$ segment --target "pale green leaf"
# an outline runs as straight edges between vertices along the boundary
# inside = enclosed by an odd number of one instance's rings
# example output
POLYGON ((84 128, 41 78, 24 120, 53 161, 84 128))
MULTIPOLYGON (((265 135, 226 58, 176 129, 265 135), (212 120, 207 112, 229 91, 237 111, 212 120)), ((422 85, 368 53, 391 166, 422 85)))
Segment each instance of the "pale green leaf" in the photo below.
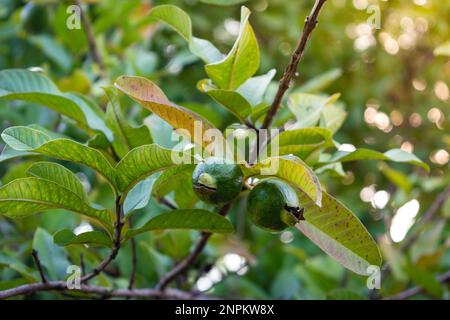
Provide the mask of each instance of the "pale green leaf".
POLYGON ((125 216, 126 216, 133 211, 143 208, 148 204, 152 191, 153 185, 157 177, 156 174, 138 182, 129 192, 126 197, 124 204, 124 212, 125 216))
POLYGON ((450 56, 450 41, 448 41, 435 48, 434 53, 435 56, 450 56))
POLYGON ((337 79, 342 76, 342 69, 336 68, 321 74, 308 81, 297 89, 294 92, 312 93, 316 93, 321 91, 324 89, 337 79))
POLYGON ((424 162, 418 158, 414 154, 398 149, 392 149, 384 153, 368 149, 361 148, 356 150, 352 152, 344 151, 337 151, 331 158, 327 163, 336 162, 358 161, 363 160, 385 160, 397 162, 406 163, 414 165, 421 167, 427 171, 429 171, 429 166, 424 162))
MULTIPOLYGON (((332 139, 332 133, 328 129, 322 128, 315 127, 311 128, 296 129, 282 132, 278 136, 278 149, 279 155, 287 155, 291 154, 305 160, 313 151, 323 148, 333 146, 332 139)), ((275 147, 272 142, 267 149, 270 150, 275 147)))
POLYGON ((348 269, 358 274, 368 276, 368 270, 367 269, 370 265, 381 266, 381 256, 378 248, 375 242, 364 226, 352 212, 337 200, 324 191, 323 192, 322 207, 320 208, 315 204, 303 193, 299 193, 300 202, 305 210, 304 215, 305 220, 299 221, 296 225, 297 228, 331 257, 348 269))
POLYGON ((340 128, 343 124, 347 116, 347 113, 342 106, 335 104, 329 104, 331 105, 326 105, 321 115, 320 120, 320 126, 329 129, 332 133, 336 133, 340 128))
POLYGON ((296 116, 297 122, 293 128, 299 128, 312 127, 316 126, 320 119, 322 113, 324 109, 324 107, 335 102, 340 95, 336 94, 330 97, 303 93, 294 93, 289 96, 288 102, 288 106, 291 112, 296 116))
POLYGON ((253 76, 259 67, 259 50, 257 40, 249 21, 250 11, 249 9, 243 6, 241 9, 241 28, 237 39, 233 47, 226 57, 220 61, 208 64, 205 67, 206 72, 209 76, 220 89, 233 90, 237 88, 241 85, 248 79, 253 76))
POLYGON ((272 69, 265 74, 260 76, 253 77, 244 82, 236 91, 244 97, 252 106, 256 106, 263 102, 263 98, 266 91, 268 87, 276 73, 276 69, 272 69))
POLYGON ((222 60, 224 56, 210 41, 203 39, 195 37, 191 37, 189 44, 189 48, 192 53, 207 63, 213 63, 217 61, 222 60))

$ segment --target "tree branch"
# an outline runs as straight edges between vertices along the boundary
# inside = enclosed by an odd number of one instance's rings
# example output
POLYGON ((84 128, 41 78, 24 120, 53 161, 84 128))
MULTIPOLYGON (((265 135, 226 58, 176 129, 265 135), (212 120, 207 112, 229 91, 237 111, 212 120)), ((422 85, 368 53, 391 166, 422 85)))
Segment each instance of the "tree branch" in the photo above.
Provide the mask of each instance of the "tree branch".
POLYGON ((66 281, 52 281, 45 283, 35 283, 23 285, 15 288, 0 291, 0 299, 5 299, 17 296, 30 294, 43 291, 58 291, 66 293, 77 292, 92 294, 97 294, 102 296, 113 297, 138 298, 149 298, 172 299, 190 300, 195 299, 202 300, 215 299, 214 297, 206 296, 174 289, 167 289, 163 291, 155 289, 112 289, 104 287, 84 285, 81 285, 81 289, 75 289, 71 290, 67 289, 66 281))
POLYGON ((40 275, 42 283, 47 283, 47 280, 42 266, 39 258, 38 253, 37 251, 33 249, 32 251, 32 255, 35 263, 40 275))
MULTIPOLYGON (((399 252, 402 253, 406 251, 417 239, 419 236, 420 226, 424 225, 426 222, 430 221, 433 217, 439 210, 445 202, 450 196, 450 186, 449 186, 441 192, 435 199, 431 205, 416 224, 415 228, 416 232, 404 240, 399 249, 399 252)), ((388 276, 391 271, 390 265, 386 265, 382 272, 381 278, 383 279, 388 276)), ((376 299, 378 296, 375 291, 372 291, 370 297, 372 299, 376 299)))
MULTIPOLYGON (((181 274, 187 271, 192 265, 203 250, 212 234, 213 233, 209 233, 203 232, 201 236, 194 249, 186 258, 181 261, 170 271, 161 277, 160 281, 158 283, 155 288, 158 290, 164 290, 164 288, 181 274)), ((230 207, 230 203, 222 207, 219 213, 223 216, 227 214, 230 207)))
POLYGON ((88 41, 88 45, 93 59, 97 64, 102 72, 104 72, 106 68, 104 63, 98 50, 92 28, 89 18, 86 14, 82 7, 81 0, 75 0, 76 3, 80 10, 81 21, 88 41))
POLYGON ((113 247, 108 257, 104 260, 95 268, 89 273, 85 275, 79 280, 83 283, 97 276, 108 266, 111 261, 115 259, 121 246, 121 232, 124 224, 123 219, 123 206, 121 203, 121 197, 119 196, 116 200, 116 218, 115 227, 114 242, 113 247))
POLYGON ((400 248, 401 251, 403 251, 411 245, 420 235, 419 228, 421 226, 432 219, 433 217, 439 210, 450 196, 450 186, 449 186, 441 192, 435 199, 432 204, 428 209, 422 216, 415 226, 416 232, 406 239, 403 242, 400 248))
MULTIPOLYGON (((136 241, 133 237, 130 241, 132 258, 132 267, 130 276, 129 281, 128 288, 129 290, 133 289, 134 284, 135 280, 136 273, 137 267, 137 254, 136 241)), ((132 227, 132 223, 131 218, 130 216, 129 223, 130 228, 132 227)))
MULTIPOLYGON (((415 287, 408 289, 398 294, 391 297, 388 297, 387 300, 405 300, 414 296, 424 291, 425 290, 421 287, 415 287)), ((450 271, 447 272, 437 277, 437 281, 441 283, 444 283, 450 281, 450 271)))
POLYGON ((277 93, 265 119, 261 128, 264 129, 269 128, 281 104, 282 98, 289 87, 291 80, 295 74, 299 63, 303 57, 306 46, 311 34, 318 22, 318 16, 322 7, 327 0, 316 0, 309 16, 306 18, 303 31, 300 39, 288 65, 280 81, 277 93))

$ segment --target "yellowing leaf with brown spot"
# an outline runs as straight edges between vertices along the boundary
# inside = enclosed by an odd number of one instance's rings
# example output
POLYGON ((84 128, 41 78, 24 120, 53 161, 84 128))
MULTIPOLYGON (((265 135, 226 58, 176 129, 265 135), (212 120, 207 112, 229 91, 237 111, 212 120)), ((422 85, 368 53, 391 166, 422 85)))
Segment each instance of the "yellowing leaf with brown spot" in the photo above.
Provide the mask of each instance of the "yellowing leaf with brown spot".
POLYGON ((188 131, 182 133, 192 141, 202 146, 208 146, 214 139, 205 135, 205 131, 209 129, 215 129, 215 127, 208 121, 192 111, 177 105, 168 100, 168 99, 159 87, 151 81, 142 77, 126 76, 121 76, 116 80, 115 85, 119 90, 126 94, 146 108, 163 119, 176 129, 183 129, 188 131), (195 134, 195 130, 199 131, 195 134))

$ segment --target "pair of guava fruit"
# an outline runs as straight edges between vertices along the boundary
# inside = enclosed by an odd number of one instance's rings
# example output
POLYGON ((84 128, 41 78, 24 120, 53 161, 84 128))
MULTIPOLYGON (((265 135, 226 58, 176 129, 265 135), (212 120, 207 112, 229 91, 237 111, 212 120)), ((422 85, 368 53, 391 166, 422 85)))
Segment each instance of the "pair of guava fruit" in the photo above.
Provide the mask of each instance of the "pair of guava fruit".
MULTIPOLYGON (((275 178, 268 178, 258 182, 250 192, 247 199, 247 209, 251 222, 261 228, 274 232, 282 230, 297 223, 302 212, 297 194, 293 188, 287 183, 282 180, 275 178)), ((238 196, 244 187, 244 176, 240 167, 236 164, 224 162, 220 159, 210 158, 203 162, 197 165, 192 176, 193 190, 202 201, 214 204, 222 204, 230 202, 238 196)))

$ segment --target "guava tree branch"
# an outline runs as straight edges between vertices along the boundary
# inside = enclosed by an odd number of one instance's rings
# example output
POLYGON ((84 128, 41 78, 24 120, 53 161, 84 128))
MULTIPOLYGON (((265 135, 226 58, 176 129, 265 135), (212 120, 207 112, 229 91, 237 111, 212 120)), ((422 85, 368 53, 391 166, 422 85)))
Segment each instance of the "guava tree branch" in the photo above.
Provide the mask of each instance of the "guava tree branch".
POLYGON ((108 257, 104 260, 96 267, 89 273, 83 276, 80 280, 83 283, 95 277, 101 273, 116 257, 120 249, 121 245, 121 232, 124 224, 123 219, 123 206, 121 203, 121 197, 119 196, 116 200, 116 219, 114 231, 114 241, 112 249, 108 257))
POLYGON ((401 251, 403 251, 416 241, 415 240, 419 237, 420 233, 420 226, 424 225, 426 222, 430 221, 433 217, 439 210, 450 196, 450 186, 446 187, 435 199, 432 204, 422 216, 420 220, 416 224, 415 229, 416 227, 417 232, 413 233, 410 237, 406 238, 401 246, 401 251))
POLYGON ((202 295, 170 288, 165 290, 149 289, 112 289, 104 287, 86 285, 82 283, 80 289, 75 289, 69 290, 65 281, 52 281, 44 283, 35 283, 23 285, 15 288, 0 291, 0 300, 22 295, 27 295, 38 292, 47 291, 57 291, 65 293, 72 293, 76 292, 99 295, 103 297, 113 297, 136 298, 149 298, 170 299, 193 300, 191 299, 202 300, 215 299, 214 297, 202 295))
MULTIPOLYGON (((426 222, 430 221, 443 205, 450 196, 450 185, 442 191, 442 192, 438 194, 429 208, 425 212, 420 219, 416 224, 415 229, 416 232, 411 234, 411 236, 407 237, 403 242, 399 249, 400 254, 404 252, 416 241, 420 234, 420 226, 424 225, 426 222)), ((387 264, 382 272, 382 279, 386 278, 391 272, 391 268, 387 264)), ((377 298, 376 291, 372 291, 371 298, 373 299, 377 298)))
POLYGON ((82 7, 81 0, 75 0, 75 2, 80 9, 80 16, 87 39, 89 48, 90 51, 93 59, 97 64, 102 72, 105 71, 105 65, 99 52, 96 43, 91 24, 89 18, 84 11, 82 7))
MULTIPOLYGON (((212 233, 203 232, 201 236, 193 250, 190 254, 181 261, 170 271, 161 277, 160 281, 158 283, 155 288, 158 290, 163 290, 168 284, 174 280, 181 274, 187 271, 193 264, 205 247, 208 241, 212 234, 212 233)), ((223 206, 219 212, 223 217, 227 214, 231 204, 226 204, 228 205, 223 206)))
MULTIPOLYGON (((389 300, 405 300, 410 298, 424 291, 425 290, 421 287, 417 286, 406 290, 399 293, 399 294, 386 298, 389 300)), ((450 281, 450 271, 438 276, 436 280, 440 283, 445 283, 450 281)))
POLYGON ((40 275, 42 283, 47 283, 47 280, 45 274, 43 270, 43 268, 39 258, 38 253, 37 251, 33 249, 32 252, 32 256, 34 260, 36 266, 40 275))
POLYGON ((326 0, 316 0, 309 16, 306 18, 302 34, 296 48, 291 57, 291 59, 279 83, 279 86, 273 102, 266 116, 261 129, 269 128, 281 104, 282 98, 289 87, 292 79, 296 72, 299 62, 302 60, 306 46, 311 34, 318 22, 318 18, 320 11, 326 0))

